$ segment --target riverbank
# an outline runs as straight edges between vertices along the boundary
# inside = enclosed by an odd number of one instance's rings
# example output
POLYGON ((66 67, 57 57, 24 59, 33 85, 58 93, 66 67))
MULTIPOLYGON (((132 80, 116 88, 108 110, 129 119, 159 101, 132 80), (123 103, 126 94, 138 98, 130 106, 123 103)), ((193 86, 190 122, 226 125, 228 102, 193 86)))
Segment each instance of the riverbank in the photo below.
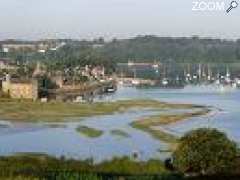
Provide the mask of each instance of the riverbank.
POLYGON ((4 120, 15 121, 41 122, 53 122, 66 121, 69 119, 73 120, 75 118, 81 119, 81 118, 100 115, 104 115, 111 114, 117 112, 123 112, 133 108, 140 109, 152 109, 156 110, 173 109, 190 109, 199 108, 201 107, 189 104, 171 104, 163 102, 152 100, 121 100, 113 102, 99 102, 88 104, 90 103, 74 103, 52 102, 46 103, 23 100, 4 99, 0 99, 0 118, 4 120))

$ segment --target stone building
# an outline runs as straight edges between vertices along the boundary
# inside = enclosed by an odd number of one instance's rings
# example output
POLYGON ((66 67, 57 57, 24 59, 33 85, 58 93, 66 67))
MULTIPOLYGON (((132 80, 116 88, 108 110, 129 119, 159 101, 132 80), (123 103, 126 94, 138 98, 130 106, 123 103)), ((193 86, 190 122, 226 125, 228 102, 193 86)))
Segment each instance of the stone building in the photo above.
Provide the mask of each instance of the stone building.
POLYGON ((36 100, 38 99, 39 91, 38 80, 34 79, 22 80, 24 79, 13 79, 9 76, 11 75, 6 75, 6 77, 2 82, 2 91, 6 94, 7 94, 12 98, 19 99, 23 98, 24 99, 29 99, 36 100))

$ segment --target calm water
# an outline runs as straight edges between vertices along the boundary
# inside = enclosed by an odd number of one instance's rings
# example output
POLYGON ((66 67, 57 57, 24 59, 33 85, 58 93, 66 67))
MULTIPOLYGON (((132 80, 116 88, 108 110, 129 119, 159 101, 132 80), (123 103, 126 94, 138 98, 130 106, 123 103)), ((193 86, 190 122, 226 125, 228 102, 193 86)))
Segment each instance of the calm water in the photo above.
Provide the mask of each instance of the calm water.
POLYGON ((108 97, 108 100, 142 98, 153 99, 167 102, 180 103, 190 103, 202 105, 212 106, 218 109, 222 110, 211 113, 207 116, 198 118, 194 118, 190 120, 183 121, 170 126, 165 126, 165 130, 169 131, 174 134, 181 135, 190 130, 195 128, 204 127, 210 127, 217 128, 227 133, 229 137, 240 143, 240 90, 231 91, 231 92, 222 93, 216 90, 210 89, 208 92, 208 89, 201 89, 194 88, 178 89, 171 89, 173 90, 165 89, 146 89, 124 88, 120 88, 118 92, 110 97, 108 97))
MULTIPOLYGON (((70 158, 84 159, 93 157, 96 162, 106 159, 110 159, 115 156, 131 156, 133 152, 139 152, 141 160, 146 160, 150 158, 164 158, 168 155, 165 153, 160 153, 159 150, 167 150, 167 145, 159 141, 154 139, 146 133, 129 127, 129 123, 140 118, 155 113, 147 110, 144 111, 133 110, 123 113, 117 113, 109 115, 87 118, 83 121, 78 122, 62 123, 63 126, 53 128, 49 128, 46 124, 42 124, 22 123, 14 124, 4 121, 0 122, 0 155, 9 155, 20 152, 27 152, 46 153, 58 157, 63 155, 70 158), (84 125, 104 131, 103 135, 97 138, 89 138, 79 134, 75 129, 80 125, 84 125), (122 137, 111 134, 111 130, 121 130, 129 134, 130 137, 122 137)), ((188 130, 200 127, 214 127, 225 131, 231 138, 240 143, 240 124, 239 120, 240 110, 240 91, 236 91, 229 93, 220 93, 216 91, 209 91, 193 88, 180 90, 146 89, 124 88, 120 88, 114 95, 104 97, 100 100, 111 101, 121 99, 137 99, 141 98, 152 99, 156 99, 162 101, 171 102, 192 103, 213 106, 222 110, 211 113, 206 117, 196 118, 182 122, 170 126, 160 127, 165 129, 164 130, 180 136, 188 130)))
POLYGON ((0 142, 1 146, 0 151, 0 155, 9 155, 17 153, 31 152, 38 153, 46 153, 53 156, 59 157, 64 155, 65 157, 70 158, 80 159, 93 158, 95 162, 99 162, 103 160, 110 159, 116 156, 132 156, 133 153, 138 152, 140 160, 146 160, 150 158, 163 158, 168 154, 158 152, 161 150, 167 150, 167 145, 156 140, 146 133, 132 128, 128 125, 133 121, 145 116, 148 116, 155 113, 148 110, 139 112, 138 110, 132 110, 124 113, 117 113, 110 115, 99 116, 87 118, 83 121, 77 121, 65 123, 59 123, 60 127, 50 128, 48 124, 19 123, 15 124, 7 123, 3 121, 0 130, 0 142), (77 132, 76 129, 79 125, 82 125, 104 131, 103 135, 97 138, 89 138, 77 132), (128 134, 129 138, 111 134, 111 130, 120 130, 128 134))

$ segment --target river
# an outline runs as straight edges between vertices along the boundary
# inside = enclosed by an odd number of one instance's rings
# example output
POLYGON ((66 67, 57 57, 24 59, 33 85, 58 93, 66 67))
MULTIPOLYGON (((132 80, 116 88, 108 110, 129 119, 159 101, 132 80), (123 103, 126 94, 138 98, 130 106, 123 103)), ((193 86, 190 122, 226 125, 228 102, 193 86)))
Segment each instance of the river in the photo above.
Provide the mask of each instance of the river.
MULTIPOLYGON (((146 160, 151 158, 160 159, 166 158, 169 154, 163 151, 168 149, 168 145, 153 138, 148 134, 139 130, 130 127, 129 123, 141 117, 150 115, 155 113, 147 110, 143 111, 131 110, 124 113, 117 113, 109 115, 91 117, 78 122, 74 121, 65 123, 57 124, 61 126, 49 127, 49 124, 36 123, 12 123, 2 120, 0 128, 0 155, 11 155, 17 153, 23 153, 27 152, 36 153, 43 153, 58 157, 63 156, 70 158, 80 159, 93 158, 95 162, 99 162, 103 160, 110 159, 114 157, 131 156, 135 152, 139 152, 139 160, 146 160), (99 137, 95 138, 90 138, 83 135, 75 130, 80 125, 82 125, 101 130, 105 133, 99 137), (111 134, 112 130, 120 130, 128 134, 128 137, 123 137, 111 134)), ((239 120, 240 110, 240 91, 237 90, 229 93, 220 93, 216 91, 208 91, 196 88, 178 89, 162 89, 154 88, 138 89, 131 87, 120 87, 116 93, 103 97, 98 100, 105 101, 113 101, 121 99, 151 99, 169 102, 180 103, 190 103, 204 105, 213 106, 218 110, 207 116, 190 119, 171 125, 161 127, 165 130, 179 136, 192 129, 202 127, 214 127, 226 132, 229 137, 240 144, 240 124, 239 120)))

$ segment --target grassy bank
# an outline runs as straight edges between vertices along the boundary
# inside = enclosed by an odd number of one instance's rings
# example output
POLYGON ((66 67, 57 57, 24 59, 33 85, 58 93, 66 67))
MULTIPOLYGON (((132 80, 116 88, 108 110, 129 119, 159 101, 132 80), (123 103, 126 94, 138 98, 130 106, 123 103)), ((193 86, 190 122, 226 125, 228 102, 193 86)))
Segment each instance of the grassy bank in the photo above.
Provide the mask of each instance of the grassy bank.
POLYGON ((94 138, 100 137, 103 133, 103 131, 92 128, 85 126, 80 126, 75 130, 78 132, 82 134, 87 137, 94 138))
POLYGON ((127 100, 112 102, 102 102, 89 104, 85 103, 81 104, 73 103, 53 102, 45 103, 22 100, 4 99, 0 99, 0 117, 1 119, 17 121, 53 121, 57 122, 58 121, 62 121, 66 120, 70 118, 77 118, 109 114, 116 112, 123 112, 132 108, 149 108, 156 109, 160 110, 168 108, 175 109, 183 109, 194 108, 195 106, 187 104, 170 104, 156 101, 152 100, 127 100))

